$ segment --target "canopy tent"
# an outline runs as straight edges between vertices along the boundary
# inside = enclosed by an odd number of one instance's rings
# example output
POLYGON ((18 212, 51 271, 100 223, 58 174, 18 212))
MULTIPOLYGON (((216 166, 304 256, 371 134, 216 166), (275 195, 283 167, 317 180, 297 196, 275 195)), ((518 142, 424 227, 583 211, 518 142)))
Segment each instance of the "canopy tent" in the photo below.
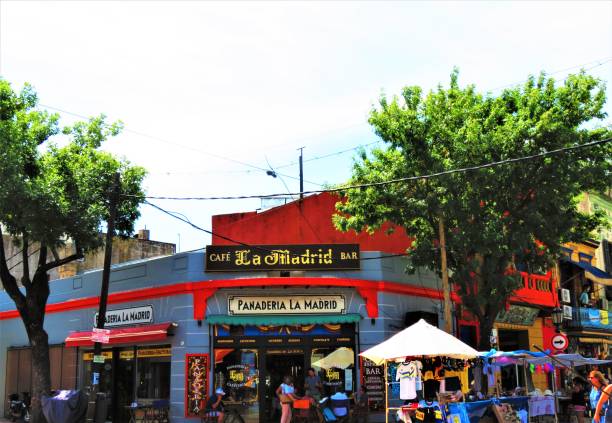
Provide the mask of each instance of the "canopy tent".
POLYGON ((310 364, 314 367, 319 367, 325 369, 336 368, 345 369, 353 365, 355 361, 354 353, 352 349, 345 347, 340 347, 328 355, 310 364))
POLYGON ((592 358, 583 357, 581 354, 559 354, 552 356, 554 359, 548 356, 528 359, 527 358, 526 363, 536 365, 549 363, 553 365, 561 365, 565 367, 575 367, 587 365, 595 365, 612 363, 612 360, 603 360, 592 358))
POLYGON ((601 364, 612 363, 612 360, 603 360, 584 357, 579 354, 566 354, 550 355, 544 352, 538 352, 523 350, 505 352, 501 351, 492 350, 489 352, 483 352, 479 353, 480 357, 494 362, 498 366, 502 366, 516 364, 523 365, 528 364, 541 365, 549 363, 554 366, 573 367, 588 365, 597 365, 601 364))
POLYGON ((488 352, 480 352, 479 356, 485 360, 493 362, 497 366, 515 365, 516 364, 523 365, 525 361, 534 358, 543 358, 547 357, 547 353, 524 350, 510 351, 498 351, 494 349, 488 352))
POLYGON ((406 357, 429 357, 442 356, 459 359, 470 359, 478 356, 478 351, 469 346, 453 336, 443 331, 421 319, 416 323, 393 336, 387 340, 359 354, 379 365, 387 361, 402 360, 406 357))
POLYGON ((398 333, 387 340, 359 354, 379 365, 384 363, 385 397, 385 421, 388 422, 389 413, 387 386, 388 377, 387 372, 387 361, 402 361, 407 357, 446 357, 458 359, 469 359, 478 357, 479 352, 455 337, 427 323, 423 318, 419 321, 398 333))

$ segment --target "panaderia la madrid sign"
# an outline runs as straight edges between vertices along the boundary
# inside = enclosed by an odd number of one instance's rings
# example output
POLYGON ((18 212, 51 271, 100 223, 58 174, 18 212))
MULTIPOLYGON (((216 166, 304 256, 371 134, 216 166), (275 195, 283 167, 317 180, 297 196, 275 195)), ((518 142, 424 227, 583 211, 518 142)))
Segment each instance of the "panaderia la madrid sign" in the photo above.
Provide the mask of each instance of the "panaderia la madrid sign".
POLYGON ((345 297, 342 295, 293 295, 289 296, 229 296, 228 301, 228 314, 233 315, 281 314, 341 314, 345 313, 345 297))

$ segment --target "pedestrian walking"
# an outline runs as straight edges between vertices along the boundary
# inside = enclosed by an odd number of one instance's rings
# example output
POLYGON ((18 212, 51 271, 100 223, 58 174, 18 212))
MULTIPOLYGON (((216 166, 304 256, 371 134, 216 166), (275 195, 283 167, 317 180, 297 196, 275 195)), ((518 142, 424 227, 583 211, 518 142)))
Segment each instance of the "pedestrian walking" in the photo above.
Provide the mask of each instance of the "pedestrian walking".
POLYGON ((299 399, 295 393, 295 389, 293 385, 293 378, 288 375, 284 377, 284 382, 277 388, 276 393, 281 403, 281 419, 280 423, 290 423, 292 415, 291 406, 293 401, 299 399))

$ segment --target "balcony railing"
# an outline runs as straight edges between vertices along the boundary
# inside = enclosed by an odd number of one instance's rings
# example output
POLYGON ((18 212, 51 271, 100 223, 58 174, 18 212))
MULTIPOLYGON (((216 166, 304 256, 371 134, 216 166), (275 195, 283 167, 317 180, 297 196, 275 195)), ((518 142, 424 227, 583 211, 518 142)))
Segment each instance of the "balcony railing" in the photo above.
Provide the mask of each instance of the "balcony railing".
POLYGON ((612 332, 612 320, 610 320, 607 310, 603 310, 592 308, 581 308, 575 307, 573 310, 573 317, 572 321, 565 321, 566 326, 570 328, 589 329, 607 330, 612 332))
POLYGON ((544 275, 532 274, 524 272, 520 272, 523 284, 521 288, 516 291, 511 299, 513 301, 550 307, 554 307, 556 303, 555 294, 556 296, 556 282, 552 276, 551 271, 544 275))

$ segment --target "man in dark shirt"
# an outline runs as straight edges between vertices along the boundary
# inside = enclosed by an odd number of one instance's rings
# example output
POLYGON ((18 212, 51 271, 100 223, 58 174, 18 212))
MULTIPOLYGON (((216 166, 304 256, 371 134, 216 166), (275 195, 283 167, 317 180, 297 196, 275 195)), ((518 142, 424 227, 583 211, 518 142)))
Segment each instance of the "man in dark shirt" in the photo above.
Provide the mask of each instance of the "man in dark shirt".
POLYGON ((321 393, 322 385, 320 377, 316 374, 314 368, 309 368, 308 373, 305 379, 305 388, 306 394, 312 397, 317 401, 321 401, 321 393))

